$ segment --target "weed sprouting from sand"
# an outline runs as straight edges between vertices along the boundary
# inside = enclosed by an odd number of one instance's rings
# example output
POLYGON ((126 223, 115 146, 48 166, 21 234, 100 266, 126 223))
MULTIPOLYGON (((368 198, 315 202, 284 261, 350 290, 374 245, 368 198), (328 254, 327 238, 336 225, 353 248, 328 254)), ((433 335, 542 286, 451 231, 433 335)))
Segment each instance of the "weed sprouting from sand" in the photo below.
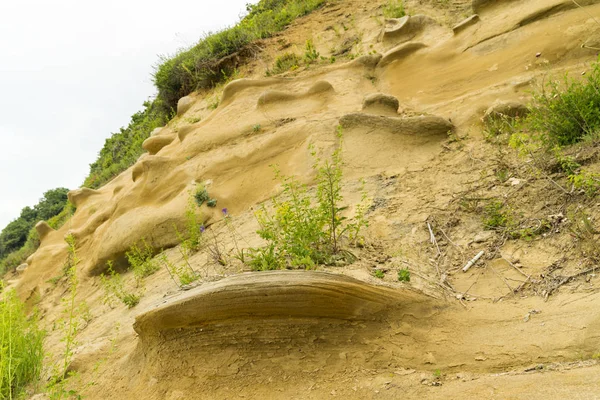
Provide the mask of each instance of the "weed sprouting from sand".
POLYGON ((145 239, 142 239, 140 244, 134 244, 126 253, 126 257, 136 279, 136 285, 141 286, 143 279, 153 274, 161 268, 153 258, 154 256, 154 251, 148 244, 145 239))
POLYGON ((398 281, 403 282, 410 282, 410 271, 407 269, 400 269, 399 271, 398 269, 397 275, 398 281))
POLYGON ((77 254, 75 237, 70 233, 65 239, 68 245, 67 249, 68 253, 65 269, 68 280, 68 295, 62 298, 63 310, 63 315, 60 321, 60 326, 63 336, 61 340, 64 344, 64 351, 59 365, 55 366, 55 370, 52 378, 48 385, 48 389, 51 400, 60 399, 69 397, 76 394, 73 390, 67 390, 66 386, 67 378, 71 377, 68 369, 74 356, 74 349, 77 345, 76 337, 80 329, 79 312, 80 308, 76 301, 78 281, 77 272, 77 266, 81 261, 77 254))
POLYGON ((383 15, 387 18, 400 18, 405 16, 406 14, 404 7, 403 0, 389 0, 385 6, 384 4, 383 11, 383 15))
POLYGON ((543 137, 548 144, 561 146, 568 145, 581 141, 585 136, 596 135, 600 132, 600 61, 593 64, 590 72, 583 81, 575 80, 567 76, 564 77, 562 82, 553 80, 546 83, 544 87, 534 94, 531 112, 526 121, 530 129, 543 133, 543 137))
POLYGON ((257 232, 267 243, 266 247, 249 249, 251 267, 255 270, 278 269, 291 267, 296 268, 312 269, 319 264, 350 263, 356 258, 342 246, 343 241, 348 239, 349 234, 355 238, 359 235, 361 228, 368 224, 364 216, 365 207, 359 207, 358 218, 348 219, 344 214, 347 208, 343 205, 342 186, 341 129, 338 129, 338 145, 331 158, 323 162, 316 156, 316 152, 312 149, 315 160, 313 167, 316 177, 316 193, 311 192, 310 188, 293 177, 283 175, 276 168, 276 176, 283 184, 283 194, 272 200, 272 213, 264 206, 255 214, 261 227, 257 232))

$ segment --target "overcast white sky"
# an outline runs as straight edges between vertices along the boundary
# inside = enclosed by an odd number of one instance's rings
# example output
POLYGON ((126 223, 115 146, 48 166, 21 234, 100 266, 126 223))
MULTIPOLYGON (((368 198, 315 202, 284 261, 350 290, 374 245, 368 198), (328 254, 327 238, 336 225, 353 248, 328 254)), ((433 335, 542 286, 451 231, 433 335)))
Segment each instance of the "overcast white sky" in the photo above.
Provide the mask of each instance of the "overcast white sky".
POLYGON ((96 1, 74 0, 0 0, 0 230, 20 213, 24 206, 33 206, 46 190, 58 187, 76 188, 82 183, 106 138, 128 124, 130 116, 142 108, 142 103, 155 92, 151 77, 152 69, 160 54, 173 54, 177 49, 195 44, 204 32, 217 30, 237 22, 247 3, 257 3, 250 0, 180 0, 176 2, 149 0, 110 0, 96 1))

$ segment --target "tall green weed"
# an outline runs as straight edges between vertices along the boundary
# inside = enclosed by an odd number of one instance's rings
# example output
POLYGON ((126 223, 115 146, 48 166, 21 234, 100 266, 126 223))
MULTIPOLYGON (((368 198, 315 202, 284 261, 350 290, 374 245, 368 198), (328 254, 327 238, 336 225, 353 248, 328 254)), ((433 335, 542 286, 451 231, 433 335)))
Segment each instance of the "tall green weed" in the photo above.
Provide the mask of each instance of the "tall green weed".
POLYGON ((586 136, 596 135, 600 133, 600 63, 596 62, 583 80, 578 80, 565 76, 562 81, 549 81, 539 92, 534 93, 531 110, 527 120, 529 127, 534 130, 542 133, 549 144, 562 146, 572 144, 582 140, 586 136))
POLYGON ((0 293, 0 399, 12 399, 21 398, 24 388, 38 379, 41 371, 44 356, 43 347, 43 341, 45 334, 38 326, 36 314, 28 318, 23 304, 17 297, 13 290, 0 293))
POLYGON ((362 228, 369 224, 364 216, 367 207, 363 204, 357 207, 357 215, 349 220, 344 214, 347 208, 343 205, 342 184, 341 130, 338 135, 338 146, 330 160, 323 161, 317 158, 314 151, 315 161, 313 168, 316 174, 316 193, 314 194, 308 186, 299 182, 295 177, 284 176, 276 169, 276 176, 283 184, 283 194, 272 200, 272 212, 264 206, 255 214, 261 228, 256 232, 268 243, 265 247, 249 249, 250 265, 255 270, 266 270, 288 268, 300 268, 311 269, 320 264, 331 264, 351 262, 355 258, 343 245, 349 240, 356 240, 362 228))

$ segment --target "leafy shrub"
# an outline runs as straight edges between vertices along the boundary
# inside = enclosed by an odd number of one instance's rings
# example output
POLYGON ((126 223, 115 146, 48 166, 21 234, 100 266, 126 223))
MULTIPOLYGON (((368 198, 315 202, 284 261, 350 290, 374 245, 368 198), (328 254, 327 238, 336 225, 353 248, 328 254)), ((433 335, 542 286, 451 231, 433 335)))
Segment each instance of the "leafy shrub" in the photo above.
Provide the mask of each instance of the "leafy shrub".
POLYGON ((386 18, 400 18, 406 15, 404 8, 403 1, 401 0, 389 0, 387 4, 383 7, 383 13, 386 18))
POLYGON ((379 269, 375 269, 373 272, 373 276, 374 276, 379 279, 384 279, 385 275, 385 273, 384 271, 379 269))
POLYGON ((272 68, 266 72, 267 76, 277 75, 298 68, 301 62, 301 60, 299 56, 293 53, 285 53, 282 55, 277 57, 272 68))
POLYGON ((192 283, 200 278, 199 274, 193 269, 189 263, 188 259, 184 255, 184 263, 181 265, 177 265, 169 260, 165 253, 162 253, 159 257, 160 261, 164 264, 171 278, 175 284, 179 287, 192 283))
POLYGON ((64 188, 59 188, 46 191, 43 196, 33 208, 27 207, 23 208, 19 217, 8 224, 0 233, 0 259, 4 258, 10 253, 20 249, 24 246, 30 234, 31 230, 38 221, 43 220, 49 220, 62 212, 67 204, 67 195, 68 189, 64 188))
POLYGON ((0 398, 5 399, 20 398, 26 385, 37 380, 40 374, 44 357, 43 346, 44 332, 38 328, 36 315, 28 318, 23 304, 17 297, 14 291, 10 290, 0 294, 0 398))
POLYGON ((593 64, 590 72, 583 81, 577 81, 565 76, 563 82, 553 81, 548 82, 541 92, 534 94, 532 107, 527 122, 532 129, 541 132, 550 144, 567 145, 580 141, 584 136, 600 133, 600 63, 593 64))
POLYGON ((143 238, 140 245, 134 244, 126 253, 126 257, 136 279, 138 286, 140 285, 143 279, 153 274, 161 268, 154 259, 154 251, 143 238))
POLYGON ((509 221, 509 218, 504 206, 503 202, 496 200, 488 203, 484 209, 483 222, 485 229, 492 229, 506 227, 509 221))
POLYGON ((206 35, 200 42, 191 48, 183 51, 170 58, 163 57, 154 74, 154 82, 158 90, 158 98, 171 108, 175 107, 178 99, 197 89, 211 87, 221 79, 223 71, 228 75, 236 66, 229 62, 223 62, 226 57, 243 50, 247 45, 256 40, 270 37, 275 33, 281 31, 295 19, 308 13, 322 5, 326 0, 261 0, 257 5, 249 5, 247 9, 249 13, 235 26, 215 33, 206 35))
POLYGON ((305 47, 304 60, 306 64, 310 64, 318 60, 320 55, 317 51, 312 40, 310 39, 306 41, 305 47))
POLYGON ((215 208, 217 204, 217 200, 213 198, 209 199, 206 203, 208 207, 215 208))
POLYGON ((342 248, 342 239, 356 240, 362 227, 367 225, 364 215, 365 207, 358 207, 358 215, 352 219, 348 219, 341 214, 347 207, 341 205, 343 198, 341 194, 342 169, 341 164, 341 131, 340 134, 340 144, 331 159, 322 163, 317 158, 313 167, 316 173, 316 194, 312 195, 308 186, 300 183, 293 177, 284 177, 276 170, 276 175, 283 183, 283 194, 272 200, 274 211, 270 213, 264 206, 255 214, 261 227, 257 232, 267 243, 267 247, 250 250, 250 265, 255 270, 281 269, 290 267, 295 268, 312 268, 318 264, 331 264, 354 261, 354 257, 350 252, 342 248))
POLYGON ((582 170, 580 173, 572 174, 568 176, 569 181, 572 183, 575 188, 583 190, 588 196, 592 197, 600 192, 600 174, 586 171, 582 170))
POLYGON ((76 209, 74 205, 67 201, 62 210, 58 214, 47 220, 48 225, 54 229, 58 229, 62 227, 73 215, 76 209))

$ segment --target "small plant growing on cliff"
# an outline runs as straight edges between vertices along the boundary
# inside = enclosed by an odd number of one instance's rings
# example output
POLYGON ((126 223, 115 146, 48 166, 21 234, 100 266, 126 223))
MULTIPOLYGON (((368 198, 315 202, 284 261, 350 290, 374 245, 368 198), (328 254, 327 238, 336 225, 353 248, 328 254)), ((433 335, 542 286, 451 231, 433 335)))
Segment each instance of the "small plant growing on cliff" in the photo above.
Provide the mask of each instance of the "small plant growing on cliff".
POLYGON ((37 317, 35 313, 28 319, 24 304, 20 301, 13 290, 2 292, 2 286, 0 281, 0 330, 0 399, 17 399, 22 397, 25 386, 37 380, 41 372, 44 355, 43 350, 43 341, 45 334, 38 326, 37 317))
POLYGON ((195 199, 198 206, 202 206, 205 202, 209 200, 210 198, 209 194, 205 186, 201 185, 199 185, 194 194, 195 199))
POLYGON ((383 15, 387 18, 400 18, 405 16, 406 14, 402 0, 389 0, 383 8, 383 15))
POLYGON ((148 244, 144 238, 139 245, 135 244, 126 253, 126 257, 133 271, 138 287, 142 284, 143 279, 153 274, 161 268, 154 259, 153 261, 154 251, 148 244))
POLYGON ((129 291, 126 288, 121 275, 114 270, 112 261, 107 261, 107 274, 103 274, 100 276, 101 282, 105 292, 104 303, 112 307, 113 305, 113 299, 117 299, 127 306, 128 308, 132 308, 138 304, 141 298, 141 294, 129 291))
POLYGON ((266 71, 266 75, 269 76, 281 74, 288 71, 297 69, 301 62, 301 58, 297 55, 293 53, 286 53, 276 58, 272 69, 266 71))
POLYGON ((306 42, 305 47, 304 60, 306 64, 310 64, 318 60, 320 55, 318 51, 316 49, 312 40, 309 38, 306 42))
POLYGON ((65 343, 65 347, 60 365, 56 366, 54 375, 48 386, 51 399, 60 399, 68 397, 76 393, 70 390, 66 390, 66 381, 69 376, 68 368, 71 363, 73 356, 73 349, 77 346, 76 337, 80 329, 79 312, 81 309, 76 301, 78 281, 77 274, 77 266, 81 261, 77 255, 75 238, 71 233, 64 238, 68 246, 67 262, 65 266, 66 275, 68 279, 68 296, 62 298, 63 307, 63 316, 60 321, 60 328, 63 334, 61 341, 65 343))
POLYGON ((531 111, 526 121, 531 129, 543 133, 546 142, 553 145, 557 144, 561 146, 573 144, 588 136, 596 135, 600 130, 600 61, 593 64, 590 72, 583 81, 574 80, 565 75, 563 82, 555 81, 548 82, 543 89, 534 94, 531 111))
POLYGON ((373 276, 379 279, 384 279, 385 277, 385 272, 383 270, 379 269, 375 269, 373 272, 373 276))
POLYGON ((410 280, 410 271, 407 269, 400 269, 397 274, 398 276, 398 281, 403 282, 409 282, 410 280))
POLYGON ((490 202, 486 205, 484 209, 483 224, 486 229, 493 229, 506 227, 509 221, 509 217, 503 203, 500 201, 496 200, 490 202))
POLYGON ((339 143, 330 160, 323 162, 316 157, 316 153, 313 148, 314 162, 313 169, 316 174, 316 193, 312 194, 310 188, 293 177, 285 177, 276 169, 276 175, 283 183, 283 194, 272 200, 273 212, 269 212, 264 206, 255 214, 261 227, 257 232, 267 243, 267 247, 250 249, 250 265, 254 270, 277 269, 292 267, 310 269, 319 264, 351 263, 355 258, 349 251, 342 248, 343 240, 348 238, 349 232, 354 237, 358 237, 361 228, 367 224, 364 214, 365 207, 358 207, 360 216, 349 220, 342 214, 348 207, 342 206, 343 198, 341 193, 342 170, 341 147, 341 128, 338 132, 339 143))

